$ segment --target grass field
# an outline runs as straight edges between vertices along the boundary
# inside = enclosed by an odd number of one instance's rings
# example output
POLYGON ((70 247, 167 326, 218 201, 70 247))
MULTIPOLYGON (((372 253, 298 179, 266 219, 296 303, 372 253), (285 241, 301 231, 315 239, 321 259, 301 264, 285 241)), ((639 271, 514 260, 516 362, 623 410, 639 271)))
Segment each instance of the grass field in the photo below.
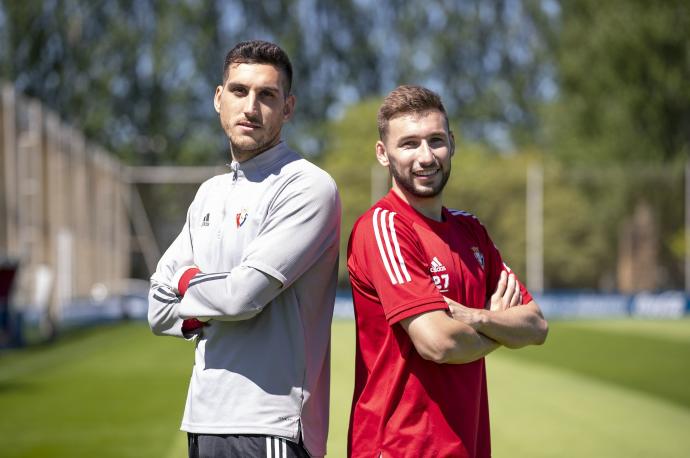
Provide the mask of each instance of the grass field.
MULTIPOLYGON (((494 457, 690 457, 690 321, 627 321, 553 322, 547 345, 515 351, 501 350, 487 357, 494 457)), ((143 322, 92 328, 70 335, 54 345, 0 354, 0 437, 3 457, 154 457, 173 458, 186 456, 184 434, 178 431, 190 369, 192 346, 178 339, 153 337, 143 322)), ((329 457, 344 457, 353 374, 354 330, 352 321, 335 321, 333 328, 333 354, 331 432, 329 438, 329 457)))

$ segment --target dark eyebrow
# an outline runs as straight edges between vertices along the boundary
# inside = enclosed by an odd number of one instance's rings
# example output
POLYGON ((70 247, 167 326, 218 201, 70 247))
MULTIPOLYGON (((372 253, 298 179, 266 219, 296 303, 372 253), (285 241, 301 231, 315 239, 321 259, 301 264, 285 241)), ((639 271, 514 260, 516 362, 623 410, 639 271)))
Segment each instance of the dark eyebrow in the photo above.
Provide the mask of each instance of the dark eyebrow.
MULTIPOLYGON (((228 90, 239 89, 248 89, 248 86, 242 83, 230 81, 228 81, 227 86, 228 90)), ((280 88, 273 86, 264 86, 258 88, 258 92, 267 91, 277 96, 280 92, 280 88)))
POLYGON ((280 91, 280 89, 276 87, 270 86, 259 87, 259 91, 266 91, 271 93, 275 95, 279 95, 280 91))

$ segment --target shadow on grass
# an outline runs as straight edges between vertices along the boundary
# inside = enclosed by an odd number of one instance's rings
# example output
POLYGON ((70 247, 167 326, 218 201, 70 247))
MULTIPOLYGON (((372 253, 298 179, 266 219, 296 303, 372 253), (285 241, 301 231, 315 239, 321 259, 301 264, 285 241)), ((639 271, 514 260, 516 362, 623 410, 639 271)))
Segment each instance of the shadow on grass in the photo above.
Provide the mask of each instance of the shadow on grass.
POLYGON ((38 391, 36 386, 32 383, 22 382, 18 382, 13 380, 7 381, 0 380, 0 394, 13 393, 17 393, 34 394, 38 391))
POLYGON ((513 358, 527 360, 569 370, 608 382, 644 392, 690 408, 690 391, 687 384, 690 379, 690 343, 638 335, 609 332, 572 325, 564 322, 556 322, 551 324, 548 338, 545 344, 539 347, 529 347, 514 351, 501 349, 501 354, 513 358))

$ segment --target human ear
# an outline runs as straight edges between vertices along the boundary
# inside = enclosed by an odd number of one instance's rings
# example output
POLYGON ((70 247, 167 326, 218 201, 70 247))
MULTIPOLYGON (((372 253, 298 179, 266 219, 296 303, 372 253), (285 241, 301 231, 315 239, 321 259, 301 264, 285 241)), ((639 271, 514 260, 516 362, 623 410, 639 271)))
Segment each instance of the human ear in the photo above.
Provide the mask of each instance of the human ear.
POLYGON ((293 115, 296 103, 296 98, 294 95, 290 95, 286 98, 285 103, 285 105, 283 111, 283 117, 284 121, 288 121, 292 116, 293 115))
POLYGON ((451 158, 454 154, 455 150, 455 140, 454 135, 452 131, 450 131, 449 134, 450 152, 450 154, 451 158))
POLYGON ((377 160, 383 166, 387 168, 390 164, 385 145, 381 140, 377 141, 375 148, 377 160))
POLYGON ((220 114, 221 102, 221 98, 223 90, 223 86, 220 85, 216 87, 214 98, 214 107, 216 112, 220 114))

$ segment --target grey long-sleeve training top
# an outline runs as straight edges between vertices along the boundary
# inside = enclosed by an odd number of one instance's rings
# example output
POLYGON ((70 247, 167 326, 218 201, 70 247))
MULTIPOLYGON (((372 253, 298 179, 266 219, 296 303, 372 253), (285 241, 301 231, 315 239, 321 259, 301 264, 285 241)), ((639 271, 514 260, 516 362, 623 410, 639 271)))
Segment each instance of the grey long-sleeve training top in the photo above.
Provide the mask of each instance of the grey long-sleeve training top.
POLYGON ((330 373, 330 331, 337 278, 340 218, 340 202, 335 184, 328 174, 302 158, 282 143, 246 162, 232 164, 232 172, 214 177, 202 185, 188 211, 184 228, 162 257, 152 278, 149 299, 149 323, 155 334, 182 337, 181 322, 186 317, 211 318, 197 336, 195 358, 181 429, 188 432, 214 434, 266 434, 298 441, 301 435, 311 456, 323 456, 326 452, 330 373), (179 268, 194 264, 202 270, 190 282, 185 296, 180 299, 171 280, 179 268))

